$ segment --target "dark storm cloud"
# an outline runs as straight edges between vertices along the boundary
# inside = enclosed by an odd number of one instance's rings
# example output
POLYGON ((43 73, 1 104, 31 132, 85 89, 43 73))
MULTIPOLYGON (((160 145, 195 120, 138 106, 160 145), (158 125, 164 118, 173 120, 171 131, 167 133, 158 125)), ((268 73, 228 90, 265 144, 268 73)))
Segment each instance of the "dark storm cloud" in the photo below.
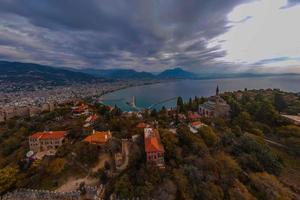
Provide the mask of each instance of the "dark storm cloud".
POLYGON ((227 28, 227 14, 237 5, 248 1, 242 0, 132 0, 125 1, 121 0, 0 0, 0 59, 27 61, 52 65, 75 67, 113 68, 134 68, 138 70, 155 71, 176 66, 180 66, 199 71, 209 69, 213 66, 222 66, 215 62, 216 58, 224 56, 225 52, 220 52, 215 48, 207 48, 207 41, 225 32, 227 28))

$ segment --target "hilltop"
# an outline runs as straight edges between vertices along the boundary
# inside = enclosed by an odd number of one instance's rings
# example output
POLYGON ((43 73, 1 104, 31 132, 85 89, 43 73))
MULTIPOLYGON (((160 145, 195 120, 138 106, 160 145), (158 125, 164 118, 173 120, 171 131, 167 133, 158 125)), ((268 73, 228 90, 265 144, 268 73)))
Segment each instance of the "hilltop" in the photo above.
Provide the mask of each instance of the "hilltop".
POLYGON ((229 92, 211 98, 197 97, 186 102, 178 98, 177 107, 172 110, 163 109, 159 111, 155 110, 132 113, 123 112, 117 107, 112 107, 97 103, 84 101, 70 104, 61 105, 53 111, 42 113, 38 116, 24 119, 14 118, 0 125, 0 175, 5 173, 4 180, 0 184, 0 193, 17 188, 24 188, 66 191, 78 189, 78 182, 85 181, 87 186, 100 185, 105 188, 105 197, 112 195, 123 199, 137 197, 144 199, 207 199, 211 200, 220 199, 285 199, 290 200, 299 199, 300 176, 299 172, 300 166, 299 157, 300 128, 282 116, 281 113, 293 115, 300 112, 300 99, 296 94, 275 90, 246 90, 244 91, 229 92), (29 149, 28 136, 45 130, 63 130, 68 132, 65 142, 57 148, 56 154, 39 159, 27 162, 24 158, 29 149), (207 115, 197 111, 200 105, 205 108, 206 102, 210 100, 209 106, 217 98, 221 98, 219 103, 230 106, 230 116, 222 117, 207 115), (144 132, 146 127, 154 127, 156 138, 149 141, 155 141, 154 146, 145 145, 146 138, 144 132), (163 168, 151 162, 158 155, 146 154, 147 148, 158 149, 163 168), (92 135, 96 136, 94 142, 90 139, 92 135))

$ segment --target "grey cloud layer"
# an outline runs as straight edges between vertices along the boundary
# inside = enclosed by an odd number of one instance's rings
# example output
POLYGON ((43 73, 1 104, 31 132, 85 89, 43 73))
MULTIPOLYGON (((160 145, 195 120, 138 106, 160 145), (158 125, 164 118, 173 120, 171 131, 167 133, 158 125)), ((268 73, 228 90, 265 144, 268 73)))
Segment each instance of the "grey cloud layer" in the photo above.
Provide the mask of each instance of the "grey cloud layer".
POLYGON ((206 45, 208 40, 226 31, 226 16, 236 5, 246 2, 245 0, 132 0, 126 1, 122 0, 0 0, 0 59, 16 60, 41 63, 52 65, 77 67, 114 68, 134 68, 138 70, 157 71, 170 67, 181 66, 197 71, 206 70, 217 70, 212 66, 220 66, 225 64, 215 63, 214 59, 225 54, 214 49, 208 49, 206 45))

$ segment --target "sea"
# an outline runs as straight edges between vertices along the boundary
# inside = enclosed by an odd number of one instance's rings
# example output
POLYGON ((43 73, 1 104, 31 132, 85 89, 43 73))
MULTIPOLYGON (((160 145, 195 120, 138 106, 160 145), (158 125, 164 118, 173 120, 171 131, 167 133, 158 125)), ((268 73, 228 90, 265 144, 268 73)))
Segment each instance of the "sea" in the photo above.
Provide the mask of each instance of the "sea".
POLYGON ((195 96, 202 97, 200 96, 207 97, 214 95, 216 90, 216 87, 219 86, 220 92, 233 91, 248 89, 279 89, 285 91, 293 92, 297 93, 300 92, 300 75, 286 75, 282 76, 277 76, 242 78, 206 79, 208 80, 181 80, 159 83, 156 84, 132 87, 117 91, 107 94, 102 97, 102 102, 107 105, 115 106, 116 105, 124 111, 133 111, 147 108, 150 109, 160 109, 164 106, 168 108, 176 106, 177 97, 181 96, 186 101, 190 98, 194 98, 195 96), (133 101, 135 102, 135 106, 133 108, 133 101))

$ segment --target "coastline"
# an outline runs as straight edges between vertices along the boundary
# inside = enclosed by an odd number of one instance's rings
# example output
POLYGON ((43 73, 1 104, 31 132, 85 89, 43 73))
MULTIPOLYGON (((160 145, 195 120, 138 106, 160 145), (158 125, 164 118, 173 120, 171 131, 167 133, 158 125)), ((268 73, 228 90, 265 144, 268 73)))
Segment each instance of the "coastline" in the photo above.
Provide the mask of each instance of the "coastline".
POLYGON ((172 79, 164 80, 162 79, 157 81, 151 82, 146 82, 139 84, 133 85, 129 85, 122 87, 112 90, 107 91, 100 95, 99 97, 102 97, 109 94, 119 91, 131 88, 139 87, 144 86, 159 84, 164 83, 175 82, 183 80, 190 80, 188 79, 174 79, 170 80, 172 79))
MULTIPOLYGON (((242 78, 238 77, 221 79, 220 78, 212 79, 174 79, 165 81, 163 80, 156 81, 117 89, 113 91, 108 92, 104 95, 103 102, 106 105, 116 105, 124 111, 129 111, 130 109, 126 103, 127 102, 131 102, 132 97, 134 96, 138 107, 143 108, 147 108, 152 105, 165 100, 170 99, 176 96, 180 96, 187 101, 190 97, 193 98, 196 96, 201 97, 201 96, 206 97, 212 96, 215 92, 217 86, 218 84, 222 92, 222 93, 247 89, 278 89, 289 92, 300 94, 298 85, 300 84, 300 76, 284 76, 262 77, 253 78, 253 77, 242 78), (161 84, 158 86, 150 86, 150 85, 161 84), (129 89, 135 87, 139 89, 129 89), (149 87, 145 86, 149 85, 149 87)), ((168 108, 171 107, 174 102, 168 102, 163 105, 168 108)), ((163 104, 159 104, 156 108, 160 108, 163 104)))

